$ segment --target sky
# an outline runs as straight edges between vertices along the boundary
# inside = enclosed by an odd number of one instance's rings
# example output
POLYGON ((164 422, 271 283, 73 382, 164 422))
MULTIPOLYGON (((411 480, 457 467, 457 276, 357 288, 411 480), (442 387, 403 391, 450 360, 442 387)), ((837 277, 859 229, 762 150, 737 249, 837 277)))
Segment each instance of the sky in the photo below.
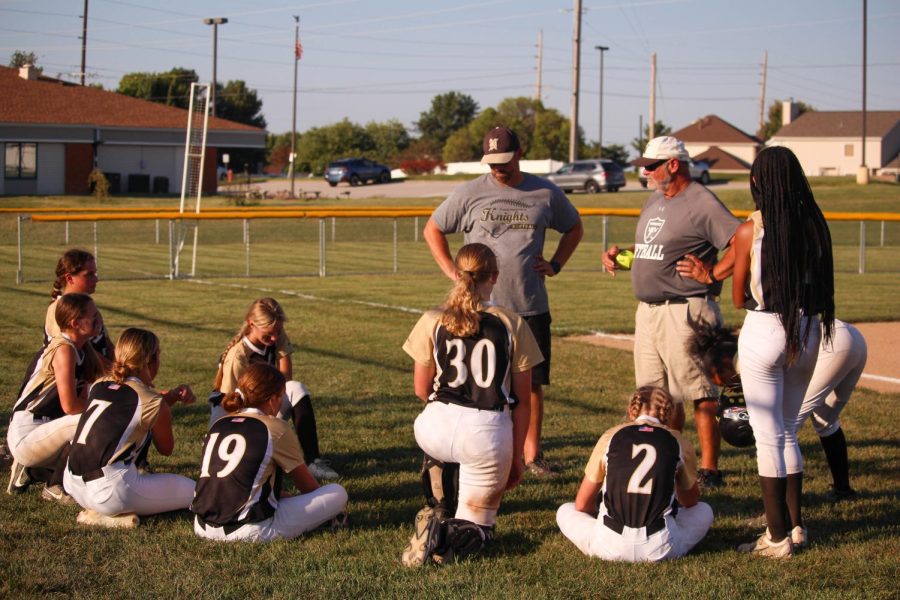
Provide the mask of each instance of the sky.
MULTIPOLYGON (((397 119, 415 133, 415 123, 435 95, 455 90, 472 96, 482 109, 496 105, 505 98, 537 94, 538 37, 543 36, 541 100, 567 116, 571 114, 574 0, 341 0, 288 2, 284 0, 89 0, 86 80, 114 90, 125 73, 140 71, 162 72, 177 66, 196 70, 203 82, 212 80, 212 28, 202 18, 225 17, 229 22, 218 27, 218 82, 240 79, 259 92, 270 133, 290 131, 294 60, 295 15, 299 16, 303 53, 299 66, 297 130, 301 131, 346 119, 359 124, 397 119)), ((751 134, 759 125, 763 58, 768 53, 765 104, 794 97, 820 110, 862 110, 862 0, 582 0, 580 124, 589 141, 599 136, 600 45, 604 46, 603 142, 628 146, 650 114, 650 54, 657 55, 656 118, 676 130, 712 113, 751 134)), ((81 63, 82 0, 0 0, 0 59, 5 63, 15 50, 36 52, 45 75, 77 81, 81 63)), ((868 0, 867 109, 900 111, 900 4, 895 0, 868 0)))

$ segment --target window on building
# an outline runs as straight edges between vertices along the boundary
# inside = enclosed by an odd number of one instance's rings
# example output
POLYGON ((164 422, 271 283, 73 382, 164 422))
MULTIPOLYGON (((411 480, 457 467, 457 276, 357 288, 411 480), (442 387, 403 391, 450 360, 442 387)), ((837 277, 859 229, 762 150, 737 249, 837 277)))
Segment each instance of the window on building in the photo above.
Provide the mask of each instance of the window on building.
POLYGON ((32 143, 7 143, 5 147, 5 178, 10 179, 35 179, 37 170, 37 145, 32 143))
POLYGON ((852 144, 845 144, 844 147, 844 153, 845 157, 850 157, 854 156, 854 145, 852 144))

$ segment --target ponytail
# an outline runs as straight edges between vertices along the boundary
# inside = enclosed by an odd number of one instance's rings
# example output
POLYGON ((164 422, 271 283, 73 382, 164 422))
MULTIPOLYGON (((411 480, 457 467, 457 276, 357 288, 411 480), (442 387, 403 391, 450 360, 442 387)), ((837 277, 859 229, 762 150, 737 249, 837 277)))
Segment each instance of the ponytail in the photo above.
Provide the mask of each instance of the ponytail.
POLYGON ((457 254, 455 262, 457 273, 457 277, 441 309, 443 313, 439 322, 456 337, 466 337, 476 334, 480 327, 480 318, 479 310, 482 300, 478 291, 478 287, 498 272, 495 254, 484 244, 474 243, 463 246, 457 254))
POLYGON ((275 395, 284 393, 285 383, 284 375, 275 367, 262 363, 251 364, 239 380, 236 388, 231 392, 225 395, 221 404, 224 410, 230 413, 239 411, 248 408, 258 408, 268 401, 275 395))

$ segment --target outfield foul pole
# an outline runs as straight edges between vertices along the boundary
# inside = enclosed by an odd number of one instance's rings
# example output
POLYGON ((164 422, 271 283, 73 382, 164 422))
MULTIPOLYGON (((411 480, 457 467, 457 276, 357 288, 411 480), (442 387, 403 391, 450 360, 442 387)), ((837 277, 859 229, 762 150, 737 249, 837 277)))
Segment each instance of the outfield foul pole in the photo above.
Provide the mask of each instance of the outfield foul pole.
MULTIPOLYGON (((199 214, 201 205, 203 176, 205 161, 210 100, 210 84, 192 83, 186 132, 185 154, 179 212, 184 215, 186 200, 191 195, 195 200, 194 214, 199 214)), ((176 278, 181 275, 180 260, 187 232, 187 228, 183 220, 175 253, 172 271, 169 278, 176 278)), ((196 266, 199 226, 195 221, 192 255, 192 264, 190 276, 195 276, 196 266)))

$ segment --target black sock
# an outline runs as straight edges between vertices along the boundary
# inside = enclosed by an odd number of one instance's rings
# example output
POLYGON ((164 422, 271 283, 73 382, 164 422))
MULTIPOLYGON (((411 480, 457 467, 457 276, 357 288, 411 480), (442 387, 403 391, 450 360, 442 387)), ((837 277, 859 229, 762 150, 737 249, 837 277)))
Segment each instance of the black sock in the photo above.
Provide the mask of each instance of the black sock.
POLYGON ((802 492, 803 472, 793 474, 788 474, 786 480, 786 502, 789 520, 789 527, 803 526, 802 517, 802 492))
POLYGON ((303 454, 305 463, 310 464, 321 456, 319 449, 316 423, 313 409, 310 397, 306 394, 292 409, 292 417, 303 454))
POLYGON ((821 437, 820 442, 822 446, 832 475, 834 489, 841 491, 850 491, 849 476, 849 466, 847 446, 845 437, 841 428, 838 428, 836 432, 826 437, 821 437))
POLYGON ((760 476, 759 478, 762 491, 764 505, 769 533, 771 540, 775 542, 781 542, 786 536, 786 530, 785 513, 787 478, 766 477, 760 476))

